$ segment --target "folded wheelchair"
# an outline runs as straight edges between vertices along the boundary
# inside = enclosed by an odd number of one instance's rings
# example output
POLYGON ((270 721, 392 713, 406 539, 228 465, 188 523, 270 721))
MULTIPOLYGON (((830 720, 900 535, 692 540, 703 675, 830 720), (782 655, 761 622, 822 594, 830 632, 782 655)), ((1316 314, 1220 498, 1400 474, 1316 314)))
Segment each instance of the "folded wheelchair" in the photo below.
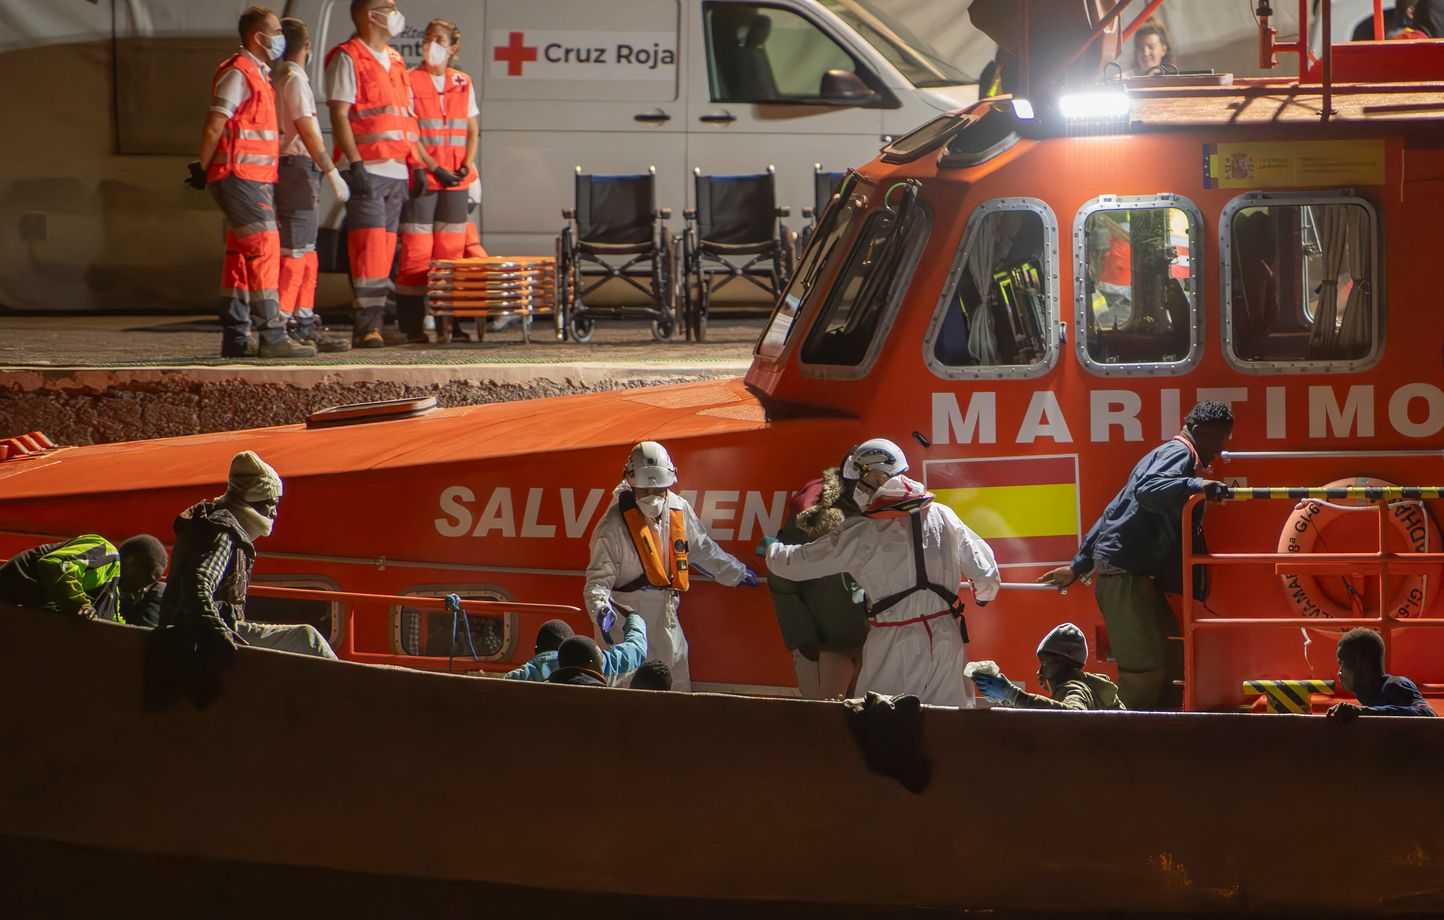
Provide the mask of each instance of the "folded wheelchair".
POLYGON ((655 166, 642 175, 607 176, 586 174, 578 165, 575 180, 575 206, 561 212, 567 221, 557 242, 558 309, 564 336, 582 344, 591 340, 597 320, 650 320, 653 338, 658 341, 670 340, 676 328, 675 240, 663 224, 671 215, 671 208, 655 208, 655 166), (616 296, 629 288, 646 299, 646 304, 620 304, 616 296), (606 295, 611 305, 593 305, 588 299, 596 300, 600 289, 610 284, 614 287, 606 295))

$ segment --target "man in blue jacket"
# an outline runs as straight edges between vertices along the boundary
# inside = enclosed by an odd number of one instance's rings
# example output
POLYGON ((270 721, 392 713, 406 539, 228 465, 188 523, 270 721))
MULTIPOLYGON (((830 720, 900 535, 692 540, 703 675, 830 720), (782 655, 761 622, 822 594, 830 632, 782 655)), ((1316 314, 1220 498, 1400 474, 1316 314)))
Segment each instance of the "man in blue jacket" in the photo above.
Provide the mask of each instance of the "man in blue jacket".
MULTIPOLYGON (((1184 430, 1143 457, 1134 467, 1126 483, 1088 533, 1072 563, 1046 572, 1039 580, 1061 590, 1091 573, 1095 577, 1094 591, 1119 671, 1119 694, 1130 711, 1177 707, 1174 681, 1183 677, 1181 644, 1169 640, 1180 633, 1176 617, 1164 594, 1182 594, 1182 509, 1191 495, 1202 492, 1211 501, 1221 501, 1227 492, 1224 483, 1197 476, 1221 452, 1232 433, 1233 417, 1228 404, 1205 400, 1187 414, 1184 430)), ((1191 522, 1190 535, 1195 551, 1202 551, 1202 505, 1191 522)), ((1199 600, 1207 595, 1205 568, 1196 569, 1192 591, 1199 600)))
MULTIPOLYGON (((633 673, 644 660, 647 652, 647 637, 645 620, 628 608, 623 626, 623 637, 621 642, 602 650, 602 671, 608 686, 626 687, 633 673)), ((545 682, 559 669, 559 650, 562 644, 574 635, 572 628, 563 620, 549 620, 540 627, 537 637, 534 657, 524 665, 503 675, 504 679, 545 682)))

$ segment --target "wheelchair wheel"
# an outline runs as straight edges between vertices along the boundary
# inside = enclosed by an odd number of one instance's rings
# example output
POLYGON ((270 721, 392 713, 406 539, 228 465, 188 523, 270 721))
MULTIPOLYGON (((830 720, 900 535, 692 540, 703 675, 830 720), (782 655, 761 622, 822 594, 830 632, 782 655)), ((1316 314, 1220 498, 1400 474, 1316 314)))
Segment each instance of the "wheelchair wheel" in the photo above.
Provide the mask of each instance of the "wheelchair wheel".
POLYGON ((706 337, 711 290, 711 279, 702 278, 700 282, 700 295, 694 311, 692 323, 692 339, 699 344, 705 342, 706 337))

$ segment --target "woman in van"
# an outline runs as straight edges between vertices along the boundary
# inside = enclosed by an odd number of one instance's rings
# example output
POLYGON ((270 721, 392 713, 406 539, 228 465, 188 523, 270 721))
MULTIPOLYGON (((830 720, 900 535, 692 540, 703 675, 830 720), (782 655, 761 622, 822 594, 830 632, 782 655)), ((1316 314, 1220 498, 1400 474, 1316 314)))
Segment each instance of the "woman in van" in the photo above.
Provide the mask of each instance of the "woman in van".
MULTIPOLYGON (((426 25, 422 48, 423 63, 409 73, 421 144, 438 165, 431 171, 417 169, 411 196, 404 208, 400 225, 401 255, 397 291, 399 325, 413 343, 430 342, 424 328, 427 275, 432 259, 461 259, 467 246, 468 188, 477 178, 475 161, 478 142, 478 110, 472 78, 450 66, 460 49, 461 30, 451 21, 436 18, 426 25)), ((449 320, 441 320, 436 327, 439 341, 450 341, 452 331, 449 320)))

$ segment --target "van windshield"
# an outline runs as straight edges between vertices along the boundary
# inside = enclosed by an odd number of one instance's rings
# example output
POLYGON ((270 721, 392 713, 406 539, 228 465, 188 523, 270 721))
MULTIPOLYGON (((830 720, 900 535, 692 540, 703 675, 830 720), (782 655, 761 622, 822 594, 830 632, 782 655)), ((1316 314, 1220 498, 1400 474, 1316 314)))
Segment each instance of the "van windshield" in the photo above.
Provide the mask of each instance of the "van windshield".
POLYGON ((933 46, 916 36, 894 17, 883 11, 886 7, 896 4, 899 0, 820 0, 824 6, 851 27, 902 73, 914 86, 921 88, 945 86, 978 82, 973 78, 946 61, 933 46))

